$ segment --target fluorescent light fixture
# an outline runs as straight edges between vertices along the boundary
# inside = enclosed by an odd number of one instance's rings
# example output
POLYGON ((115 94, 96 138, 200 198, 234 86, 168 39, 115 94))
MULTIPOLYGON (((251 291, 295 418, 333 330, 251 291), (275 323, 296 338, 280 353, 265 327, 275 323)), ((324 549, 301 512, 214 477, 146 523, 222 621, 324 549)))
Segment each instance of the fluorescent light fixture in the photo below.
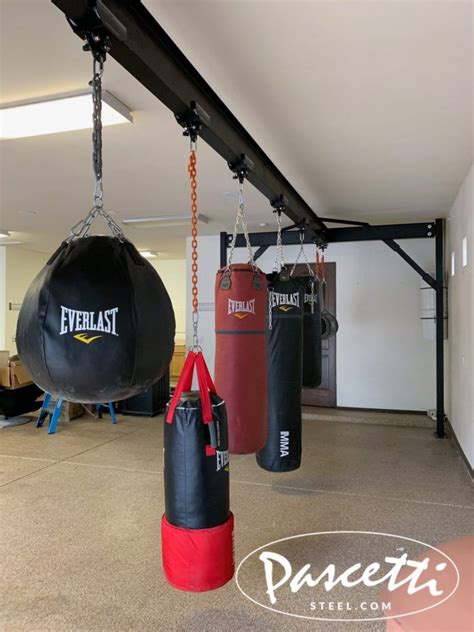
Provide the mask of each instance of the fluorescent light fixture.
MULTIPOLYGON (((90 93, 80 92, 53 96, 31 101, 5 105, 0 108, 0 136, 2 140, 28 137, 84 129, 92 128, 92 98, 90 93)), ((111 94, 105 91, 102 95, 102 122, 104 126, 133 122, 133 118, 128 108, 111 94)))
POLYGON ((0 229, 0 239, 2 239, 7 238, 11 236, 11 234, 9 231, 2 229, 0 229))
MULTIPOLYGON (((121 221, 125 225, 133 226, 135 228, 158 228, 181 226, 190 224, 191 220, 191 214, 183 214, 179 215, 173 215, 153 216, 133 218, 126 218, 121 221)), ((198 221, 207 224, 210 219, 206 216, 198 213, 198 221)))
POLYGON ((157 258, 158 254, 157 252, 153 251, 139 250, 139 252, 143 258, 150 259, 157 258))
POLYGON ((468 265, 468 248, 467 237, 463 237, 462 242, 462 266, 465 267, 468 265))

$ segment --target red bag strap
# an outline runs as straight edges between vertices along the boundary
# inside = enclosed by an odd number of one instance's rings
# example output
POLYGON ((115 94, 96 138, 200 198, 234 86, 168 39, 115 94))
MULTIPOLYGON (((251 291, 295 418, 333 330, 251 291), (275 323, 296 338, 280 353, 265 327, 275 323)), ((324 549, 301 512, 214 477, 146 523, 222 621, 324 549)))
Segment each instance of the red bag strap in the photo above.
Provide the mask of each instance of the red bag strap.
POLYGON ((203 422, 207 424, 213 421, 212 416, 212 410, 210 393, 216 394, 216 391, 203 356, 201 352, 196 353, 196 367, 201 399, 202 414, 203 422))
POLYGON ((205 361, 202 352, 197 352, 189 351, 167 412, 166 419, 166 423, 172 423, 173 416, 181 395, 184 392, 191 390, 194 367, 196 368, 200 394, 203 422, 207 424, 213 421, 212 416, 212 407, 210 393, 216 394, 216 390, 205 361))
POLYGON ((192 380, 197 354, 190 350, 187 356, 179 379, 169 406, 165 421, 168 423, 172 423, 173 416, 180 397, 182 393, 191 390, 192 380))

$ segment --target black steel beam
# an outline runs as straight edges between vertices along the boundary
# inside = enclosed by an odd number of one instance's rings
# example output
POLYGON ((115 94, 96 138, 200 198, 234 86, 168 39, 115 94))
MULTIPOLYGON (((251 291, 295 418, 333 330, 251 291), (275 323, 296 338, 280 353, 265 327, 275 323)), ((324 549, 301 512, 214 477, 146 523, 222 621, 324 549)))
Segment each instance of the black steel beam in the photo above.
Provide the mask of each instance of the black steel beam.
POLYGON ((435 221, 430 222, 420 223, 384 225, 372 225, 349 228, 333 228, 327 229, 325 237, 328 243, 341 242, 348 242, 378 240, 391 239, 401 239, 435 237, 435 221))
POLYGON ((191 102, 195 102, 210 116, 210 124, 202 127, 199 136, 230 164, 236 164, 243 153, 254 165, 246 178, 271 202, 280 196, 286 197, 287 205, 282 211, 295 222, 305 220, 310 230, 324 236, 325 226, 312 209, 294 188, 170 38, 140 0, 51 0, 73 23, 74 31, 80 36, 92 28, 97 35, 108 36, 110 43, 110 55, 147 88, 179 118, 189 111, 191 102))
MULTIPOLYGON (((419 238, 434 238, 436 230, 434 219, 432 222, 407 224, 364 226, 352 228, 342 228, 326 229, 325 235, 327 243, 385 240, 419 238)), ((277 232, 258 232, 249 234, 251 245, 255 247, 276 245, 277 232)), ((284 245, 298 245, 300 241, 299 230, 282 230, 282 240, 284 245)), ((245 246, 245 239, 243 234, 238 234, 236 242, 237 247, 245 246)), ((309 232, 305 232, 304 243, 314 243, 314 237, 309 232)), ((229 244, 232 237, 229 233, 227 237, 229 244)))
POLYGON ((221 232, 220 235, 220 268, 226 267, 227 265, 227 254, 228 240, 228 236, 227 232, 221 232))
MULTIPOLYGON (((272 232, 267 232, 249 233, 250 242, 253 247, 268 247, 276 245, 277 233, 276 231, 272 232)), ((284 245, 293 245, 300 244, 300 235, 298 230, 294 231, 282 231, 282 241, 284 245)), ((242 247, 246 245, 244 234, 238 234, 236 240, 236 247, 242 247)), ((304 236, 304 243, 313 243, 314 237, 306 232, 304 236)), ((229 246, 232 239, 232 235, 230 233, 227 237, 229 246)))
POLYGON ((445 430, 444 375, 444 219, 436 219, 435 255, 436 263, 436 403, 436 428, 435 437, 442 438, 446 437, 445 430))
POLYGON ((425 280, 428 285, 434 289, 436 289, 436 280, 427 272, 407 253, 400 247, 400 245, 393 240, 389 239, 383 239, 384 243, 395 252, 403 259, 425 280))

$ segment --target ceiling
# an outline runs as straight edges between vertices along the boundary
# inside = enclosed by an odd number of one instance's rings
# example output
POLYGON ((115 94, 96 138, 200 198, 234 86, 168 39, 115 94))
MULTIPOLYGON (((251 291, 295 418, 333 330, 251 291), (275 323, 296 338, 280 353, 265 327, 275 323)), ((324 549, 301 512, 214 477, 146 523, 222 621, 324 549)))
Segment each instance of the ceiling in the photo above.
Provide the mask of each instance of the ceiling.
MULTIPOLYGON (((145 0, 146 6, 313 209, 320 214, 379 222, 412 221, 446 215, 473 156, 473 4, 469 1, 396 1, 198 0, 145 0)), ((186 165, 188 145, 170 112, 110 57, 105 66, 104 87, 132 109, 135 123, 104 128, 104 181, 106 209, 116 213, 115 218, 184 213, 190 207, 186 165)), ((1 142, 1 182, 0 227, 9 230, 28 247, 49 253, 91 206, 92 188, 90 130, 38 137, 1 142)), ((47 0, 0 0, 2 30, 1 99, 3 103, 86 88, 91 72, 90 59, 68 27, 61 12, 47 0)), ((199 210, 213 220, 207 225, 200 225, 201 235, 232 229, 236 199, 225 194, 236 188, 225 162, 203 143, 198 147, 199 210)), ((141 230, 127 228, 127 234, 139 247, 159 251, 163 258, 184 257, 184 240, 189 228, 141 230)), ((259 223, 274 221, 268 201, 249 185, 246 194, 249 230, 264 230, 259 223)))

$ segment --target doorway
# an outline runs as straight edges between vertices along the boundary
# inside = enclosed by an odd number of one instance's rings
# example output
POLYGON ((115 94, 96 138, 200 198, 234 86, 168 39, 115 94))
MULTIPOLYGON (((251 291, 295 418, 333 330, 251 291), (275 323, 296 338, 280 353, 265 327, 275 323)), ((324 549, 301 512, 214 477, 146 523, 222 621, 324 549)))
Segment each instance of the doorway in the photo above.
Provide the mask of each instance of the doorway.
MULTIPOLYGON (((322 378, 321 385, 316 388, 303 388, 302 393, 302 404, 308 406, 335 407, 337 398, 336 363, 336 335, 328 339, 322 341, 322 378)), ((328 311, 337 317, 336 310, 336 263, 325 263, 325 273, 327 285, 326 300, 328 311)), ((295 272, 296 276, 307 276, 308 273, 306 264, 297 264, 295 272)))

